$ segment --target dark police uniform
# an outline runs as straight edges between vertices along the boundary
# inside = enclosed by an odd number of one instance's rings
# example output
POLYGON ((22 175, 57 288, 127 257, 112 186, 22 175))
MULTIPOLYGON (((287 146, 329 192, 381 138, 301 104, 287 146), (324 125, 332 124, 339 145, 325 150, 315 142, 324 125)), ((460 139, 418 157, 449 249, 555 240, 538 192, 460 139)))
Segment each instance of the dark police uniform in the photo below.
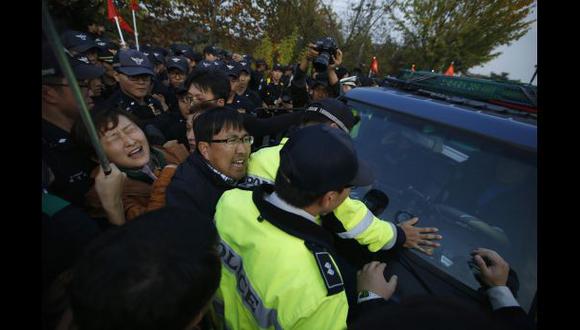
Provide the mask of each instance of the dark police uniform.
POLYGON ((171 118, 171 122, 168 126, 165 136, 168 141, 172 140, 176 140, 180 143, 184 145, 189 149, 189 143, 187 139, 187 135, 186 119, 182 117, 180 113, 168 113, 169 117, 171 118))
POLYGON ((50 192, 61 197, 74 204, 82 207, 84 203, 84 195, 89 189, 91 184, 90 179, 90 172, 96 165, 85 152, 72 142, 69 133, 43 119, 42 124, 42 158, 47 164, 53 173, 55 180, 49 188, 50 192))
POLYGON ((278 84, 277 82, 277 84, 272 81, 271 81, 265 85, 261 92, 261 97, 264 102, 268 105, 273 105, 275 100, 276 100, 281 97, 284 87, 284 86, 281 80, 278 84))
POLYGON ((254 108, 263 106, 262 105, 262 100, 259 94, 253 90, 247 88, 245 92, 241 95, 250 100, 249 101, 254 105, 254 108))
POLYGON ((265 82, 265 80, 263 76, 263 73, 258 71, 252 71, 251 74, 251 79, 249 85, 249 89, 251 89, 257 92, 260 92, 264 86, 265 82))
MULTIPOLYGON (((150 96, 146 96, 144 99, 144 104, 140 105, 136 100, 122 92, 119 88, 106 103, 108 106, 117 107, 117 106, 131 113, 140 119, 142 126, 145 127, 151 125, 158 129, 164 135, 168 134, 169 127, 173 121, 169 113, 164 112, 160 102, 150 96)), ((165 141, 154 139, 156 140, 148 141, 154 144, 161 144, 165 141)), ((153 138, 146 129, 147 138, 153 138)))
POLYGON ((255 116, 255 111, 256 107, 254 103, 248 98, 242 95, 242 96, 235 94, 234 97, 232 104, 228 104, 229 107, 237 110, 240 109, 244 109, 246 113, 251 114, 255 116))

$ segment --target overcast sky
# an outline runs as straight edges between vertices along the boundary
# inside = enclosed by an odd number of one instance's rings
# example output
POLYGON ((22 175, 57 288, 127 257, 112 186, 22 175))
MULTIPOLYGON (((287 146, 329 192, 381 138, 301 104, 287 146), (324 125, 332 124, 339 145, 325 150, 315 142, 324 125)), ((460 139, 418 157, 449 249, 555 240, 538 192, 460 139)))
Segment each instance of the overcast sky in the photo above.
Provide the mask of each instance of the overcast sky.
MULTIPOLYGON (((505 72, 509 73, 509 79, 520 80, 525 83, 529 82, 533 75, 537 61, 537 22, 533 22, 527 34, 520 39, 507 46, 501 46, 493 51, 502 53, 497 58, 481 66, 472 68, 469 72, 488 75, 492 72, 498 73, 505 72)), ((324 3, 331 4, 333 8, 340 18, 345 18, 342 14, 346 11, 348 3, 352 3, 352 0, 323 0, 324 3)), ((536 3, 526 21, 536 20, 536 3)), ((533 83, 537 85, 537 76, 533 83)))
MULTIPOLYGON (((533 22, 527 34, 520 39, 508 46, 502 46, 494 50, 503 53, 495 59, 482 66, 473 68, 469 71, 476 73, 484 74, 505 72, 509 73, 509 78, 519 80, 526 83, 530 81, 534 73, 537 62, 537 22, 533 22)), ((536 19, 537 15, 536 11, 537 7, 534 7, 531 13, 526 20, 528 21, 536 19)), ((533 82, 533 84, 537 84, 537 76, 533 82)))

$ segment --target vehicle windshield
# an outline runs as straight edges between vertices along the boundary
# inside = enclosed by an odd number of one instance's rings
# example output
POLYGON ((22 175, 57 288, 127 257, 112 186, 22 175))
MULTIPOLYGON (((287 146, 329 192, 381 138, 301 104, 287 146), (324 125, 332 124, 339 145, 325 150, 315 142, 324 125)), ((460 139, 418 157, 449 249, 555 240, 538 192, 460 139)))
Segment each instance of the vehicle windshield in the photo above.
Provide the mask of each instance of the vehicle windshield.
POLYGON ((372 187, 354 189, 351 197, 360 199, 372 188, 379 189, 388 195, 390 202, 382 214, 376 214, 379 218, 395 222, 408 219, 411 215, 419 217, 418 227, 438 227, 444 238, 432 257, 413 251, 432 264, 475 290, 480 287, 468 265, 471 258, 470 253, 474 248, 483 247, 496 250, 518 274, 519 282, 518 300, 524 309, 529 310, 537 287, 537 158, 535 152, 521 150, 513 146, 435 123, 355 102, 348 101, 362 118, 351 133, 360 157, 366 160, 372 168, 376 179, 372 187))

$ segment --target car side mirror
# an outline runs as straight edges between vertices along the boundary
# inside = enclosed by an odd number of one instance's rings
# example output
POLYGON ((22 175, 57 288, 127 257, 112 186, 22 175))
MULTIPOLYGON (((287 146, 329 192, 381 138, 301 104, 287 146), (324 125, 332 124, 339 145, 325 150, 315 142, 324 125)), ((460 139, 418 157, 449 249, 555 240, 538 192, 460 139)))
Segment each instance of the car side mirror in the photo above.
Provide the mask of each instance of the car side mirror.
POLYGON ((387 195, 383 192, 377 189, 370 189, 364 196, 362 200, 363 202, 368 208, 375 216, 379 216, 385 210, 389 203, 389 199, 387 195))

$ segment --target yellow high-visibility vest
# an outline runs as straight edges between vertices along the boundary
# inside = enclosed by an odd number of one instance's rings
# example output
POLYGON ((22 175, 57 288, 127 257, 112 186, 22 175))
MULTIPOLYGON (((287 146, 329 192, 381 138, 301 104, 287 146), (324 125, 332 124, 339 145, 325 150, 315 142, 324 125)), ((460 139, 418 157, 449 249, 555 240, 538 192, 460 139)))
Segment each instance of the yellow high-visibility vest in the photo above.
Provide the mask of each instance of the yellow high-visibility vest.
MULTIPOLYGON (((330 253, 320 266, 320 261, 306 245, 304 240, 289 234, 275 226, 266 219, 261 218, 261 214, 253 200, 251 191, 234 189, 224 192, 216 207, 215 222, 221 240, 219 244, 219 254, 222 261, 221 281, 214 302, 214 313, 222 315, 226 328, 231 330, 240 329, 346 329, 346 321, 348 310, 347 298, 344 290, 329 294, 328 278, 321 275, 322 269, 342 281, 342 277, 330 253)), ((310 221, 296 215, 295 221, 310 221)))
MULTIPOLYGON (((345 231, 336 235, 344 239, 355 239, 359 244, 367 246, 368 250, 372 252, 393 247, 396 241, 396 229, 394 224, 382 220, 374 216, 363 202, 348 197, 338 207, 333 213, 343 226, 345 231)), ((274 184, 276 175, 280 162, 280 158, 279 153, 283 146, 289 139, 284 137, 278 145, 261 149, 251 154, 249 159, 247 176, 246 181, 247 186, 253 186, 265 183, 274 184)))

